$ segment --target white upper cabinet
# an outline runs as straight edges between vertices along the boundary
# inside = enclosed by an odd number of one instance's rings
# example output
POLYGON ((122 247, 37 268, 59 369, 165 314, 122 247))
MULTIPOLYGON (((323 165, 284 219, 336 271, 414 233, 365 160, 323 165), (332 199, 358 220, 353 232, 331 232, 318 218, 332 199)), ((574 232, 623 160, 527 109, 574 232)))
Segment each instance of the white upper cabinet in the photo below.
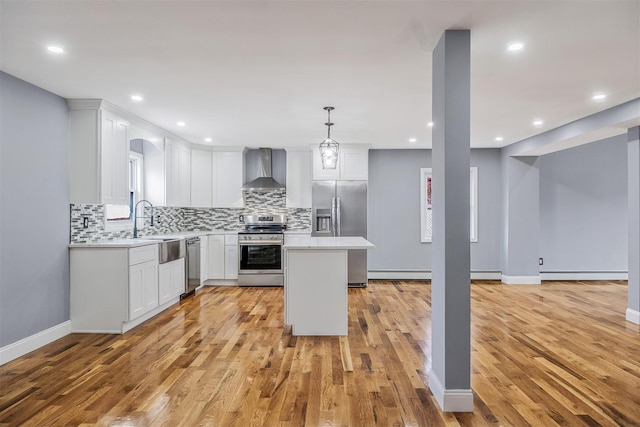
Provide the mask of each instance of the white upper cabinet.
POLYGON ((191 169, 191 150, 186 146, 166 138, 165 143, 165 168, 166 190, 166 206, 186 207, 190 206, 190 191, 191 169))
POLYGON ((105 110, 105 103, 100 100, 68 100, 70 111, 70 194, 72 203, 118 204, 123 205, 129 205, 129 138, 128 133, 129 123, 111 111, 105 110))
POLYGON ((338 166, 340 170, 340 180, 368 180, 368 148, 367 148, 345 146, 340 148, 339 155, 339 162, 338 166))
POLYGON ((286 174, 287 179, 286 190, 286 195, 287 207, 292 208, 311 208, 312 182, 312 154, 310 150, 301 151, 294 149, 287 149, 286 174))
POLYGON ((101 184, 102 203, 106 204, 125 205, 129 205, 129 194, 130 190, 129 181, 129 152, 128 123, 122 119, 118 118, 116 115, 103 110, 101 113, 101 141, 102 161, 101 184))
POLYGON ((338 162, 336 169, 323 169, 322 166, 320 153, 318 148, 312 149, 313 155, 313 180, 368 180, 368 147, 340 144, 338 162))
POLYGON ((212 183, 212 151, 198 150, 195 149, 191 151, 191 206, 196 207, 211 207, 213 194, 212 183))
POLYGON ((155 206, 167 206, 186 207, 190 206, 191 194, 191 149, 183 144, 165 138, 164 143, 159 145, 154 143, 145 142, 144 149, 144 190, 145 198, 155 206))
POLYGON ((212 207, 243 207, 243 202, 242 189, 244 172, 243 155, 242 151, 234 151, 232 152, 212 152, 212 173, 213 177, 212 184, 212 207))

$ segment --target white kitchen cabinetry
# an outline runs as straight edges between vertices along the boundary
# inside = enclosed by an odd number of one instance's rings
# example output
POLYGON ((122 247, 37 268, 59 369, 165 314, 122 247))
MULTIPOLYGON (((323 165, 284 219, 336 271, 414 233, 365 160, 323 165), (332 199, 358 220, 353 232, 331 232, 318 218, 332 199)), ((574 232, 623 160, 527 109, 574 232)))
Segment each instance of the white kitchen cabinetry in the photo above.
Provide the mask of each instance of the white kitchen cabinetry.
POLYGON ((212 207, 212 151, 196 150, 191 150, 191 207, 212 207))
POLYGON ((237 280, 238 278, 239 261, 238 256, 238 237, 237 233, 232 235, 225 235, 225 279, 237 280))
POLYGON ((128 122, 107 111, 103 110, 101 111, 102 133, 102 172, 101 176, 102 200, 103 204, 129 205, 129 195, 130 191, 129 180, 129 153, 128 122))
POLYGON ((213 207, 243 207, 243 197, 241 188, 243 184, 244 169, 243 162, 243 154, 240 150, 236 152, 212 152, 212 169, 213 179, 212 184, 213 188, 212 197, 213 207))
POLYGON ((70 199, 71 203, 84 203, 129 205, 129 122, 114 112, 117 108, 101 100, 67 100, 70 111, 70 199))
POLYGON ((178 142, 165 138, 164 143, 151 143, 145 144, 144 163, 144 189, 145 199, 149 200, 154 206, 167 206, 186 207, 190 206, 191 192, 191 150, 186 146, 178 142))
POLYGON ((238 277, 238 240, 237 233, 231 234, 223 234, 209 235, 207 239, 207 263, 208 267, 207 278, 217 280, 219 285, 221 280, 226 281, 235 281, 238 277))
POLYGON ((158 286, 159 292, 159 303, 162 304, 166 303, 171 300, 180 296, 185 290, 185 261, 184 257, 179 259, 159 265, 159 270, 158 274, 159 278, 158 286))
MULTIPOLYGON (((72 247, 70 251, 70 309, 72 332, 113 333, 123 333, 157 314, 178 300, 179 293, 167 301, 164 295, 160 291, 159 281, 158 244, 151 244, 137 247, 115 246, 84 246, 72 247)), ((183 259, 181 266, 181 282, 184 287, 184 266, 183 259)))
POLYGON ((200 271, 201 277, 200 284, 202 285, 209 278, 208 275, 208 236, 200 236, 200 257, 201 255, 200 261, 201 273, 200 271))
POLYGON ((313 149, 313 180, 368 180, 368 147, 341 144, 339 148, 339 155, 337 169, 323 169, 322 166, 320 153, 318 148, 313 149))
POLYGON ((159 305, 158 297, 159 293, 158 286, 158 264, 157 260, 142 263, 130 267, 129 272, 129 320, 132 320, 146 313, 155 308, 159 305))
POLYGON ((286 193, 287 208, 311 208, 312 204, 312 154, 310 150, 300 151, 291 149, 287 149, 286 174, 287 178, 286 193))
POLYGON ((224 279, 225 267, 225 242, 224 235, 208 235, 208 279, 224 279))
POLYGON ((166 206, 186 207, 190 206, 191 153, 189 148, 177 142, 165 139, 165 168, 166 190, 166 206))

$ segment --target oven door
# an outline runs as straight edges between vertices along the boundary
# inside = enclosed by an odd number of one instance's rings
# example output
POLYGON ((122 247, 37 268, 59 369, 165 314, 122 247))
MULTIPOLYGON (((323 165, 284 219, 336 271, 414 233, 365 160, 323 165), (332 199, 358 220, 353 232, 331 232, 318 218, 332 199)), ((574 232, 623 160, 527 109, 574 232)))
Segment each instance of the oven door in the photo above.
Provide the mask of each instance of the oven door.
POLYGON ((253 242, 239 242, 239 275, 258 274, 283 274, 282 259, 282 241, 263 241, 257 242, 253 242))

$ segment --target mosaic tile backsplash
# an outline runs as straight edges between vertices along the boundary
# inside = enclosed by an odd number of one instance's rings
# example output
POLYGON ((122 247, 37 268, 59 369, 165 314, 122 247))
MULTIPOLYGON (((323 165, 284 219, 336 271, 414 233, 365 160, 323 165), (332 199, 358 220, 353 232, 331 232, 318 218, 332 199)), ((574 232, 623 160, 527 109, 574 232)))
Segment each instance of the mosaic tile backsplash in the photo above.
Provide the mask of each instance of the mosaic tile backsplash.
MULTIPOLYGON (((245 208, 207 208, 153 207, 154 224, 151 228, 149 218, 145 218, 145 227, 139 230, 139 236, 173 233, 184 231, 204 231, 217 230, 236 231, 242 229, 243 225, 240 221, 240 215, 263 214, 286 214, 288 218, 288 230, 303 231, 311 231, 311 209, 291 208, 286 208, 286 189, 267 192, 252 191, 244 193, 245 208)), ((79 243, 91 241, 133 238, 132 225, 125 230, 105 230, 104 205, 98 204, 71 204, 70 213, 71 243, 79 243), (87 228, 84 228, 84 218, 87 218, 87 228)), ((145 206, 145 216, 151 216, 151 208, 145 206)))

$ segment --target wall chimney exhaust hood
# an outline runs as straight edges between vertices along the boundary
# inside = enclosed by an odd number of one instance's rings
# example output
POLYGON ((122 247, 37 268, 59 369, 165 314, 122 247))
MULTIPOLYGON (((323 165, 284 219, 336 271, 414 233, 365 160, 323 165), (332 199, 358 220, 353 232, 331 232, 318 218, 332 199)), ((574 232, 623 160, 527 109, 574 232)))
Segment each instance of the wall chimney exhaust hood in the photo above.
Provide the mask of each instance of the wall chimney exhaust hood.
POLYGON ((272 176, 272 154, 270 148, 259 148, 260 177, 246 184, 242 188, 243 191, 251 190, 264 191, 270 191, 284 188, 284 186, 277 182, 272 176))

